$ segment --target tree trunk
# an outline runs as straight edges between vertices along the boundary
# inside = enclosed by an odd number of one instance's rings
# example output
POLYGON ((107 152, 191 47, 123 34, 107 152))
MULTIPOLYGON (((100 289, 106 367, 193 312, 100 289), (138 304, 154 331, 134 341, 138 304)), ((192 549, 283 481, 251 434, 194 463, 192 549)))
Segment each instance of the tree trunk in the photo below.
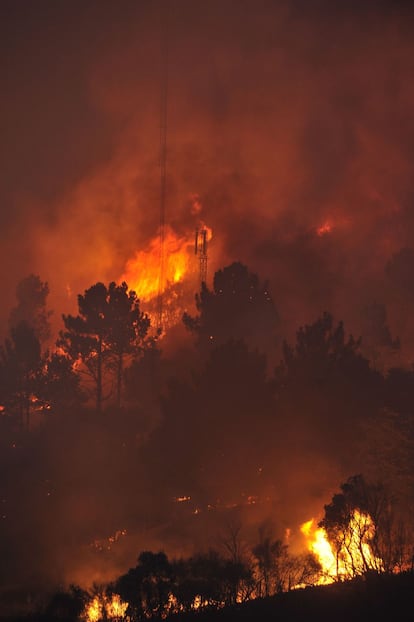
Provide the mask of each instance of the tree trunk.
POLYGON ((97 360, 97 380, 96 403, 96 410, 99 415, 102 410, 102 337, 100 336, 98 337, 97 360))
POLYGON ((121 407, 121 394, 122 386, 123 364, 123 353, 118 354, 117 378, 117 397, 116 401, 118 411, 121 407))

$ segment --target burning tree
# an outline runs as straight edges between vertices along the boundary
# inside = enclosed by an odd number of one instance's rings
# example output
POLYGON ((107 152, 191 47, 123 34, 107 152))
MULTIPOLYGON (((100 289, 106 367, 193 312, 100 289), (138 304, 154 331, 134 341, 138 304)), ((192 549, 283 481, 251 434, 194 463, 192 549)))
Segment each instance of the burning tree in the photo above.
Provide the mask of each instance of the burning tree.
POLYGON ((325 505, 325 515, 318 525, 325 530, 334 551, 336 563, 336 574, 338 578, 351 578, 371 571, 382 572, 386 569, 390 571, 389 558, 384 560, 380 555, 386 552, 384 545, 388 535, 385 526, 389 513, 388 501, 381 486, 366 483, 362 475, 356 475, 348 479, 341 487, 342 492, 334 495, 330 504, 325 505))

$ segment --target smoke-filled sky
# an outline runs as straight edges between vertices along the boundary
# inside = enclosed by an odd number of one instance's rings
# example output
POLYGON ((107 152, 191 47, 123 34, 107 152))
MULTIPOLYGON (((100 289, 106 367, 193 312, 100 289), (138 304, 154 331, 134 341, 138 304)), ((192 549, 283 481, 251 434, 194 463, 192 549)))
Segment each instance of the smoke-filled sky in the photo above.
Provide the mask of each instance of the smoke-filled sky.
MULTIPOLYGON (((209 253, 209 276, 231 261, 240 260, 270 283, 274 300, 290 330, 328 310, 352 324, 356 309, 375 300, 386 303, 388 283, 384 282, 384 266, 394 252, 411 245, 414 225, 412 216, 414 129, 412 110, 414 95, 413 12, 405 2, 222 0, 205 3, 185 1, 100 1, 4 0, 1 4, 2 125, 1 156, 1 257, 3 292, 2 319, 6 323, 18 280, 33 272, 49 283, 56 327, 60 328, 61 313, 76 309, 76 295, 97 281, 119 280, 128 260, 155 238, 160 220, 160 114, 165 56, 161 52, 167 41, 167 163, 165 221, 180 234, 194 231, 190 196, 199 195, 205 221, 214 231, 209 253), (317 229, 325 226, 326 233, 318 236, 317 229)), ((404 321, 389 310, 392 331, 404 331, 404 321)))

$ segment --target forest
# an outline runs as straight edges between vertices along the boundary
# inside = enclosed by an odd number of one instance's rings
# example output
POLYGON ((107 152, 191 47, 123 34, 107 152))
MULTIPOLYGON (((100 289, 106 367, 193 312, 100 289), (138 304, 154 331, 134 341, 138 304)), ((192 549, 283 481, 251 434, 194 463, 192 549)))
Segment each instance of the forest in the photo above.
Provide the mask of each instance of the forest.
MULTIPOLYGON (((374 304, 366 313, 367 334, 355 337, 328 311, 299 328, 292 344, 282 337, 277 306, 267 283, 241 262, 234 262, 215 272, 211 290, 204 281, 195 297, 195 314, 183 311, 179 337, 168 347, 168 335, 125 282, 95 283, 78 296, 78 315, 64 314, 57 340, 51 333, 48 284, 32 273, 16 285, 16 302, 9 315, 9 332, 0 349, 1 541, 4 562, 1 567, 3 615, 37 615, 39 620, 141 620, 202 611, 215 611, 317 585, 411 573, 413 561, 414 391, 413 368, 389 364, 402 343, 390 334, 384 305, 374 304), (324 534, 332 558, 328 564, 317 549, 292 531, 311 517, 317 517, 313 535, 324 534)), ((391 259, 386 269, 396 277, 403 274, 410 252, 406 249, 391 259)))
POLYGON ((413 3, 394 0, 371 2, 319 0, 173 0, 38 0, 34 2, 0 1, 2 95, 0 102, 2 124, 0 206, 2 303, 0 317, 0 622, 137 622, 165 618, 303 621, 397 619, 397 603, 412 610, 414 542, 414 228, 413 3))

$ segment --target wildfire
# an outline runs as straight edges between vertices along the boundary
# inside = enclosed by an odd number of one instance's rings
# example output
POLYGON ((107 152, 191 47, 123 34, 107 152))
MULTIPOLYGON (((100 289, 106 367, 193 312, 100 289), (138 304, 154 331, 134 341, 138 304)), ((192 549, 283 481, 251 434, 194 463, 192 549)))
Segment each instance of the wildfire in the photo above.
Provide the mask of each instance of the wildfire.
POLYGON ((336 560, 331 545, 327 539, 327 535, 324 529, 315 527, 314 519, 310 519, 301 526, 301 532, 305 535, 309 551, 315 554, 323 570, 323 576, 319 582, 320 583, 330 583, 335 580, 336 568, 336 560))
POLYGON ((375 527, 370 516, 355 509, 348 526, 338 536, 335 546, 330 542, 326 530, 316 527, 314 519, 305 522, 301 527, 301 531, 305 537, 309 551, 315 554, 322 567, 323 572, 319 581, 320 585, 330 583, 339 580, 351 579, 369 569, 380 569, 383 562, 372 554, 371 543, 375 533, 375 527))
POLYGON ((114 594, 110 597, 103 595, 100 596, 96 595, 86 606, 82 617, 85 622, 99 622, 102 620, 112 620, 116 621, 125 619, 126 614, 129 604, 123 601, 118 594, 114 594))
POLYGON ((191 270, 191 262, 193 262, 193 237, 179 236, 169 227, 165 227, 163 242, 160 236, 153 238, 145 249, 136 252, 134 256, 127 262, 125 271, 120 280, 126 282, 131 290, 135 291, 140 300, 147 301, 155 297, 159 291, 160 279, 162 279, 161 288, 163 290, 181 281, 191 270), (164 266, 161 274, 161 262, 164 266), (160 256, 163 249, 163 258, 160 256))
POLYGON ((112 546, 122 537, 127 535, 127 529, 121 529, 116 531, 112 536, 111 534, 108 538, 100 539, 96 539, 89 545, 93 548, 99 551, 107 550, 111 550, 112 546))
MULTIPOLYGON (((195 257, 197 253, 197 243, 194 237, 194 231, 184 235, 178 235, 171 227, 166 226, 162 237, 159 235, 153 238, 145 248, 136 252, 134 256, 127 261, 124 272, 118 282, 126 282, 131 291, 135 291, 140 301, 144 303, 142 308, 151 320, 151 324, 155 326, 159 318, 160 308, 159 294, 162 294, 162 322, 163 328, 170 327, 176 324, 181 320, 183 312, 189 304, 193 304, 195 282, 189 287, 186 283, 189 279, 193 279, 199 269, 199 263, 195 257)), ((204 243, 203 252, 207 253, 205 245, 212 237, 212 230, 199 219, 196 233, 202 231, 204 243)))

